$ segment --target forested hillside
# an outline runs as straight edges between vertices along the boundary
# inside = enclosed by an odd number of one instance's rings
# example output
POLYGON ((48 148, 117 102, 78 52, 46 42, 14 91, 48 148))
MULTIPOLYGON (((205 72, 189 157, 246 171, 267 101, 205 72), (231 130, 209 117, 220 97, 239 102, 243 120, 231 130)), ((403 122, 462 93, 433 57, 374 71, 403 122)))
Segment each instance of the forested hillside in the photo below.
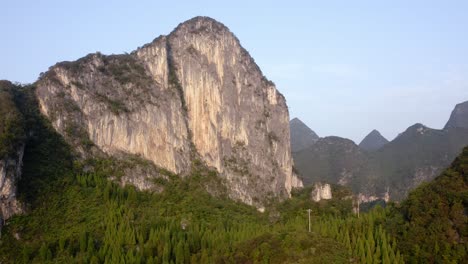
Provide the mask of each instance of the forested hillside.
MULTIPOLYGON (((310 201, 310 188, 295 193, 293 198, 281 203, 272 200, 265 213, 260 213, 253 207, 230 200, 221 179, 199 162, 193 162, 191 177, 182 178, 161 170, 167 177, 154 182, 162 188, 161 192, 138 192, 131 186, 123 187, 115 183, 122 165, 115 159, 104 159, 76 160, 70 148, 39 113, 33 94, 33 87, 17 88, 17 101, 24 116, 26 130, 34 132, 27 142, 25 155, 23 176, 19 186, 19 195, 28 208, 26 214, 13 217, 2 230, 0 257, 1 263, 37 263, 60 262, 109 263, 345 263, 376 259, 386 263, 400 263, 403 259, 397 249, 395 241, 381 228, 386 212, 382 209, 364 214, 359 219, 352 213, 351 200, 346 199, 350 191, 335 190, 335 199, 318 203, 310 201), (311 233, 308 233, 307 208, 312 209, 311 233)), ((133 162, 146 163, 136 156, 127 166, 133 162)))
POLYGON ((468 148, 465 148, 460 156, 456 158, 452 165, 430 183, 425 183, 410 193, 409 197, 399 206, 394 209, 392 214, 389 218, 389 230, 399 239, 399 247, 405 254, 410 263, 468 263, 468 219, 467 215, 468 207, 468 148))
POLYGON ((17 108, 14 99, 14 93, 13 84, 7 81, 0 81, 0 159, 13 154, 17 146, 21 141, 24 137, 23 117, 17 108))

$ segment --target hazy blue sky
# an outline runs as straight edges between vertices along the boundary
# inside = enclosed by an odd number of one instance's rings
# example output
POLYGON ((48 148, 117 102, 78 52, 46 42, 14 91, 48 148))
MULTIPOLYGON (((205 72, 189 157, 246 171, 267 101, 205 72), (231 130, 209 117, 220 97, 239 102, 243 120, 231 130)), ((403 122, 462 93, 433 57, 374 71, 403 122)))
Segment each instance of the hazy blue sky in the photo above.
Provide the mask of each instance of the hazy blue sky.
POLYGON ((286 96, 291 117, 299 117, 321 136, 336 135, 350 138, 358 142, 374 127, 390 140, 417 121, 433 128, 442 128, 456 103, 468 100, 468 1, 228 1, 44 1, 0 0, 0 79, 24 82, 34 82, 39 74, 58 61, 77 59, 91 52, 100 51, 105 54, 129 52, 163 34, 167 34, 181 22, 198 15, 210 16, 222 22, 234 32, 259 65, 266 76, 277 84, 277 88, 286 96))

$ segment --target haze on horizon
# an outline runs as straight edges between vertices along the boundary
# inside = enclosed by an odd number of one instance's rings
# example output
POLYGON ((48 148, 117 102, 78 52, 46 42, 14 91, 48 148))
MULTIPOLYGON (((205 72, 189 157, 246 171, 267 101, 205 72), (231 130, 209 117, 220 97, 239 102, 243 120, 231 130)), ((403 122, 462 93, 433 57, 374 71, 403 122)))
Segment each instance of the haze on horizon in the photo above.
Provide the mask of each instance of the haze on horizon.
POLYGON ((287 100, 291 118, 298 117, 320 136, 335 135, 350 138, 357 143, 373 129, 378 129, 389 141, 413 123, 421 123, 433 128, 443 128, 455 104, 468 100, 468 15, 468 1, 394 1, 387 3, 367 1, 312 3, 308 1, 237 1, 233 3, 222 3, 218 1, 186 1, 176 4, 142 1, 135 3, 124 1, 89 1, 70 2, 48 1, 4 1, 0 21, 0 33, 4 36, 0 45, 0 78, 25 83, 34 82, 40 74, 58 61, 75 60, 89 53, 99 51, 105 54, 129 52, 163 34, 167 34, 180 23, 197 15, 209 16, 221 22, 231 29, 258 64, 268 79, 274 81, 287 100))

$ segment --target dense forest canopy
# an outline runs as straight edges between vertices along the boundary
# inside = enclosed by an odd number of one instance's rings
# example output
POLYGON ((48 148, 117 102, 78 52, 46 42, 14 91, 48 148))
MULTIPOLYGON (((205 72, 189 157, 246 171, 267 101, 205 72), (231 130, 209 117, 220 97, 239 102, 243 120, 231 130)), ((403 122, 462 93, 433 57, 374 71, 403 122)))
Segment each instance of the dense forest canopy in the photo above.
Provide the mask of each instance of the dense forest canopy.
POLYGON ((467 263, 468 242, 468 148, 465 148, 460 156, 456 158, 452 165, 433 181, 422 185, 410 193, 409 197, 400 205, 395 207, 389 219, 388 228, 398 239, 401 250, 406 254, 408 259, 415 263, 467 263))
POLYGON ((191 176, 183 178, 161 169, 167 177, 154 180, 161 186, 161 192, 141 192, 130 186, 123 186, 110 179, 119 173, 119 161, 112 158, 77 159, 72 150, 39 112, 33 86, 7 88, 1 87, 1 111, 16 117, 9 121, 1 120, 3 130, 21 136, 4 140, 2 146, 9 146, 7 153, 20 141, 26 141, 22 179, 19 183, 19 196, 28 209, 26 214, 12 217, 2 229, 0 259, 1 263, 61 263, 65 262, 100 263, 405 263, 446 263, 467 262, 467 187, 468 149, 440 176, 433 182, 419 187, 400 205, 390 204, 385 208, 378 206, 359 216, 354 215, 350 189, 333 185, 333 199, 313 202, 310 196, 312 187, 295 190, 292 198, 284 201, 272 200, 263 214, 254 208, 228 199, 223 180, 214 172, 199 162, 193 162, 191 176), (311 232, 308 232, 308 218, 307 209, 311 209, 311 232), (23 131, 27 131, 30 136, 26 139, 23 131))
POLYGON ((17 146, 20 142, 24 136, 23 119, 21 114, 18 110, 14 101, 15 98, 13 93, 15 92, 13 84, 7 81, 0 81, 0 158, 13 154, 17 146))
POLYGON ((357 219, 352 213, 351 200, 343 199, 350 191, 335 189, 337 198, 323 203, 315 203, 310 200, 310 188, 296 192, 293 198, 284 202, 272 201, 265 213, 260 213, 254 208, 228 199, 222 183, 216 172, 210 170, 199 163, 194 163, 191 176, 183 178, 167 173, 167 180, 159 179, 158 183, 165 189, 161 193, 140 192, 131 186, 120 186, 108 178, 118 173, 115 159, 99 159, 76 160, 71 149, 40 114, 33 93, 34 87, 16 87, 15 98, 19 111, 24 117, 23 125, 34 134, 27 141, 22 179, 19 184, 19 195, 29 209, 27 214, 13 217, 2 230, 0 260, 4 263, 82 262, 99 263, 311 263, 347 263, 351 260, 357 262, 365 258, 379 259, 385 263, 401 262, 403 258, 396 247, 396 242, 390 238, 382 227, 385 211, 381 209, 357 219), (312 232, 308 232, 307 207, 312 209, 312 232), (205 189, 209 184, 212 195, 205 189))

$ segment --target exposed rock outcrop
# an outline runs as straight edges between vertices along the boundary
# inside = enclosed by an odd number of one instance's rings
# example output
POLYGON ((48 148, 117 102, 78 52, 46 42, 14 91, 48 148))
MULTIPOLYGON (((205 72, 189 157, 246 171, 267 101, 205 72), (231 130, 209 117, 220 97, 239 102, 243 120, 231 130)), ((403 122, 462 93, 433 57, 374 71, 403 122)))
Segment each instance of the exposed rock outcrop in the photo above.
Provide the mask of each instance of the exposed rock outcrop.
POLYGON ((84 155, 93 154, 94 145, 100 150, 112 155, 122 152, 138 155, 171 172, 187 175, 193 162, 199 159, 208 166, 215 168, 227 181, 231 197, 259 207, 268 196, 288 197, 292 188, 302 186, 301 181, 292 173, 292 161, 289 140, 289 115, 284 97, 277 91, 273 83, 267 80, 246 50, 242 48, 237 38, 221 23, 207 17, 197 17, 179 25, 170 35, 161 37, 129 54, 106 56, 99 54, 91 54, 75 62, 64 62, 51 67, 37 83, 37 94, 42 112, 51 120, 54 127, 61 134, 84 155))
POLYGON ((311 199, 316 202, 318 202, 322 200, 327 200, 332 199, 332 192, 330 184, 326 184, 316 183, 315 182, 314 187, 311 193, 311 199))
POLYGON ((7 157, 0 160, 0 227, 1 230, 2 221, 9 219, 13 215, 22 213, 24 210, 23 206, 17 198, 17 181, 21 178, 22 160, 24 152, 24 145, 18 149, 16 157, 7 157))

